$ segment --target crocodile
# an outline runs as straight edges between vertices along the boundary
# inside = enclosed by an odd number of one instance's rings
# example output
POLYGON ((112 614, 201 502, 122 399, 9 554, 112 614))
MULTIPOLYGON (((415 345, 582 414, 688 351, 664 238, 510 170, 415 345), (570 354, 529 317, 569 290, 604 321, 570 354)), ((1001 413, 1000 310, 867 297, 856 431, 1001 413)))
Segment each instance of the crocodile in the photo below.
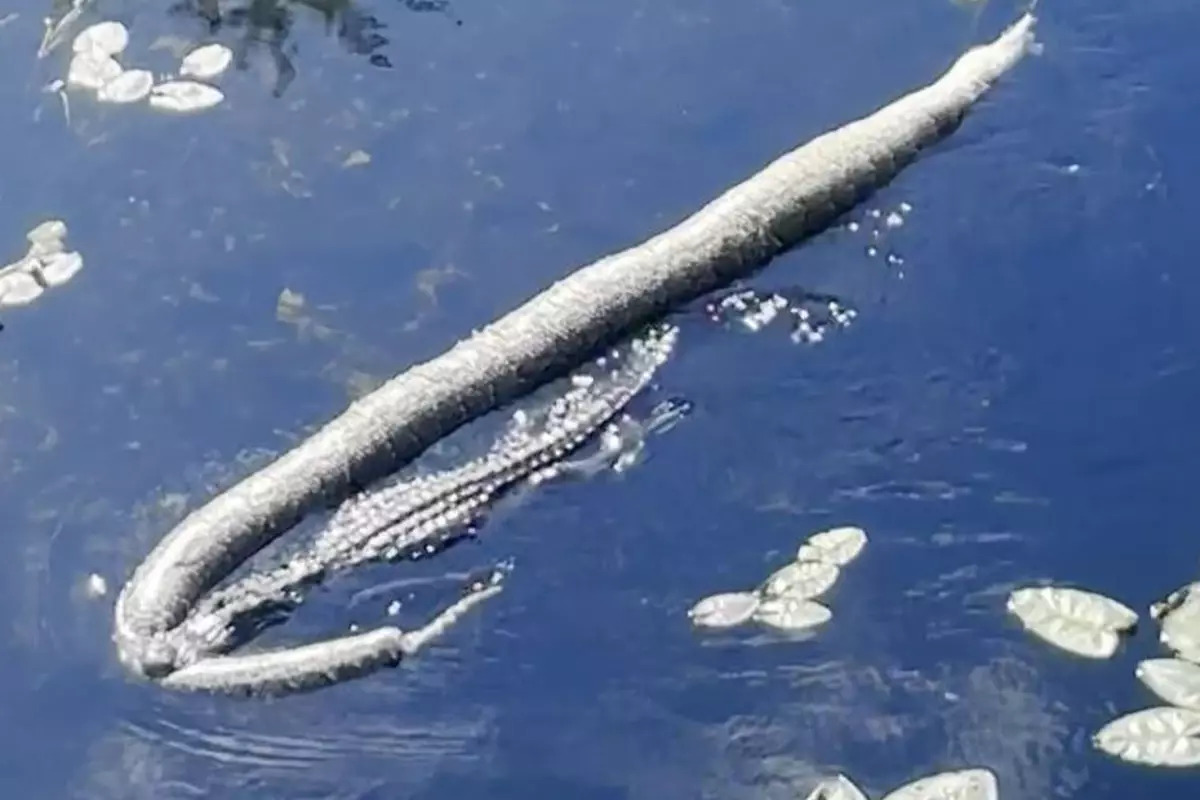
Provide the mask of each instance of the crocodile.
MULTIPOLYGON (((360 399, 295 447, 190 513, 138 564, 116 600, 113 635, 119 660, 130 672, 172 688, 238 692, 326 685, 398 662, 447 629, 453 621, 501 588, 490 582, 467 594, 424 627, 406 633, 393 626, 292 648, 249 654, 207 655, 190 662, 173 633, 220 581, 315 509, 339 505, 362 487, 388 476, 456 429, 566 374, 595 353, 680 306, 765 266, 776 256, 821 231, 903 170, 922 150, 946 138, 993 85, 1035 47, 1033 13, 1026 13, 994 40, 968 49, 936 80, 897 99, 865 117, 829 131, 779 157, 675 225, 645 241, 581 267, 438 356, 411 367, 360 399)), ((414 515, 431 508, 427 499, 410 500, 414 515)), ((487 484, 487 466, 482 481, 469 482, 474 493, 487 484)))
POLYGON ((303 588, 335 572, 369 562, 387 562, 432 553, 463 534, 493 502, 516 486, 541 483, 564 469, 565 460, 609 426, 649 382, 673 350, 680 331, 673 325, 656 325, 634 338, 624 355, 616 349, 602 360, 603 375, 581 372, 572 375, 569 389, 553 399, 535 420, 527 411, 518 410, 506 430, 482 456, 457 467, 363 491, 342 503, 317 534, 309 547, 272 569, 247 575, 204 596, 181 625, 167 635, 176 648, 181 667, 232 649, 238 642, 238 622, 256 617, 265 609, 276 612, 294 607, 303 601, 303 588))

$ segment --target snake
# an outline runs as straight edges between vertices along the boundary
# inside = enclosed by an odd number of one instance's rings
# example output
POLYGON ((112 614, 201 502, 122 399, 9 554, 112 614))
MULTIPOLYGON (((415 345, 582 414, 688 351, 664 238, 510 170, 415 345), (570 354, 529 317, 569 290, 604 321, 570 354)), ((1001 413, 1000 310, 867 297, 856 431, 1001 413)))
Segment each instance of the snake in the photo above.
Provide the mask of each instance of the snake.
POLYGON ((396 664, 413 654, 502 587, 486 580, 437 614, 428 625, 405 632, 393 624, 314 642, 258 652, 226 652, 228 619, 219 599, 237 601, 238 591, 213 590, 245 562, 319 508, 342 507, 310 560, 261 577, 259 599, 277 597, 300 581, 319 580, 324 570, 415 544, 469 518, 502 487, 533 476, 572 448, 564 445, 607 425, 662 359, 671 337, 659 330, 642 347, 631 372, 614 383, 626 389, 596 400, 590 412, 572 416, 580 427, 541 448, 496 456, 399 492, 383 515, 359 489, 388 477, 455 430, 566 375, 604 349, 660 322, 671 311, 765 267, 771 260, 822 231, 898 175, 925 150, 949 136, 996 83, 1036 47, 1034 14, 1028 11, 991 41, 967 49, 935 80, 784 153, 665 231, 578 268, 431 359, 412 365, 348 407, 287 452, 191 511, 151 549, 123 586, 114 607, 113 637, 118 659, 129 673, 173 689, 244 693, 302 690, 325 686, 396 664))

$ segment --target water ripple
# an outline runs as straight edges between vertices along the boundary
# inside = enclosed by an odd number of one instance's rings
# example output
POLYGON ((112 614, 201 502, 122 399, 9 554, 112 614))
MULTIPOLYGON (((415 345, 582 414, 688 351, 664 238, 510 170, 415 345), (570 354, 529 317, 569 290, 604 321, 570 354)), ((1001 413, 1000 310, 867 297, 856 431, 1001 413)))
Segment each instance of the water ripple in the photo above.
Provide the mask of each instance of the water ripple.
POLYGON ((423 784, 447 765, 475 763, 487 758, 494 725, 491 712, 479 709, 405 722, 398 719, 395 698, 374 698, 373 706, 390 708, 397 713, 374 713, 354 699, 337 712, 319 707, 257 706, 257 711, 219 704, 205 708, 188 703, 161 708, 149 719, 123 719, 91 746, 85 769, 73 787, 78 796, 98 800, 103 798, 253 796, 268 788, 272 796, 369 797, 382 787, 404 794, 423 784))
POLYGON ((302 735, 257 731, 217 724, 207 727, 195 727, 165 719, 158 719, 151 723, 124 721, 120 727, 130 735, 161 746, 229 765, 243 765, 273 769, 304 768, 317 764, 361 756, 420 761, 456 757, 472 758, 471 747, 487 728, 483 725, 434 722, 421 726, 404 727, 385 723, 381 720, 358 720, 354 727, 332 734, 310 731, 302 735))

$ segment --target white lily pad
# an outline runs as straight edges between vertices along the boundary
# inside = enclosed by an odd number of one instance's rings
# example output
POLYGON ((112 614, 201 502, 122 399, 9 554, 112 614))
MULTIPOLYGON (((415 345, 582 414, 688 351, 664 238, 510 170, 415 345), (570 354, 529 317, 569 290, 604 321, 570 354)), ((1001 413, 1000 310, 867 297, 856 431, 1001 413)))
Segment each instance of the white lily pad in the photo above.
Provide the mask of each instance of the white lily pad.
POLYGON ((758 622, 780 630, 791 631, 800 631, 819 626, 830 620, 833 613, 825 606, 813 601, 786 597, 770 597, 763 599, 753 613, 752 618, 758 622))
POLYGON ((128 31, 122 23, 114 21, 105 21, 93 25, 80 32, 73 41, 72 49, 74 53, 79 54, 87 53, 102 56, 114 56, 124 51, 129 41, 128 31))
POLYGON ((139 69, 132 69, 123 72, 118 76, 102 85, 97 93, 97 100, 101 102, 120 104, 126 104, 140 101, 148 96, 153 85, 153 74, 147 70, 139 69))
POLYGON ((747 622, 759 606, 760 600, 756 592, 733 592, 718 594, 704 598, 689 610, 688 615, 694 625, 701 627, 724 628, 736 626, 747 622))
POLYGON ((1093 658, 1108 658, 1114 653, 1119 643, 1118 631, 1126 630, 1136 624, 1136 613, 1118 602, 1094 593, 1065 587, 1031 587, 1015 590, 1009 597, 1007 607, 1028 630, 1051 644, 1081 656, 1093 658))
POLYGON ((1194 601, 1197 594, 1197 589, 1200 589, 1200 583, 1190 583, 1171 593, 1162 600, 1152 604, 1149 611, 1152 618, 1160 621, 1169 613, 1190 601, 1194 601))
POLYGON ((1136 676, 1153 692, 1164 701, 1175 706, 1200 711, 1200 665, 1175 658, 1159 658, 1145 660, 1139 663, 1135 671, 1136 676))
POLYGON ((1010 598, 1010 604, 1036 613, 1041 609, 1060 616, 1068 617, 1082 624, 1124 632, 1136 625, 1139 616, 1132 609, 1115 600, 1093 592, 1075 588, 1046 586, 1015 590, 1010 598))
POLYGON ((198 82, 186 80, 176 80, 159 84, 152 89, 149 98, 149 104, 157 110, 179 113, 197 112, 209 109, 220 103, 224 98, 223 93, 217 88, 198 82))
POLYGON ((797 561, 823 561, 841 568, 859 556, 867 542, 867 536, 863 529, 851 526, 842 526, 813 534, 801 546, 797 554, 797 561))
POLYGON ((1166 607, 1157 608, 1161 626, 1160 640, 1178 656, 1188 661, 1200 663, 1200 596, 1189 589, 1184 594, 1172 598, 1177 601, 1166 607))
POLYGON ((83 268, 83 258, 77 251, 58 253, 40 258, 38 269, 44 283, 50 287, 56 287, 65 284, 83 268))
POLYGON ((1093 627, 1066 617, 1053 616, 1023 621, 1029 631, 1048 643, 1073 654, 1088 658, 1099 659, 1109 659, 1116 651, 1120 642, 1118 634, 1111 629, 1093 627))
POLYGON ((834 777, 822 780, 808 796, 805 800, 868 800, 867 795, 845 775, 840 774, 834 777))
POLYGON ((231 49, 222 44, 213 43, 196 48, 184 56, 179 72, 180 76, 184 76, 202 79, 212 79, 217 77, 225 71, 232 62, 233 55, 231 49))
POLYGON ((45 252, 56 252, 62 249, 62 241, 67 233, 67 226, 62 220, 50 219, 38 224, 25 235, 31 245, 40 247, 45 252))
POLYGON ((885 795, 883 800, 999 800, 998 780, 990 770, 983 768, 970 768, 959 770, 949 771, 923 777, 902 786, 885 795))
POLYGON ((1127 762, 1153 766, 1182 767, 1200 765, 1200 711, 1169 706, 1159 706, 1134 712, 1114 720, 1103 727, 1092 738, 1093 743, 1099 750, 1127 762))
POLYGON ((26 271, 19 269, 0 275, 0 307, 10 307, 27 305, 39 297, 45 289, 26 271))
POLYGON ((804 561, 789 563, 771 575, 763 584, 762 593, 767 597, 787 597, 797 599, 810 599, 822 595, 835 584, 839 576, 839 568, 831 564, 820 561, 804 561))
POLYGON ((27 259, 38 259, 56 255, 64 251, 64 243, 60 240, 49 239, 45 241, 32 243, 25 257, 27 259))
POLYGON ((1200 664, 1200 637, 1194 629, 1186 631, 1178 632, 1173 635, 1168 631, 1164 630, 1161 636, 1161 641, 1179 658, 1194 663, 1200 664))
POLYGON ((67 83, 72 86, 85 89, 98 90, 106 83, 120 76, 123 70, 119 63, 108 55, 87 51, 74 55, 68 68, 67 83))

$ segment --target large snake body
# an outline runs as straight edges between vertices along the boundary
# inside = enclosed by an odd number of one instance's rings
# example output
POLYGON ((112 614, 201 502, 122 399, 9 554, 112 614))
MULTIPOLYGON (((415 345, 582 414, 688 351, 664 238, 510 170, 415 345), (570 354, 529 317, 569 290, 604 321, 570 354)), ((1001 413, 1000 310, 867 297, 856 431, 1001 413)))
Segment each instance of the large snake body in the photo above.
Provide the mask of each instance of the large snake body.
MULTIPOLYGON (((116 603, 114 636, 121 661, 133 671, 174 687, 236 691, 275 688, 303 688, 343 679, 409 654, 498 587, 488 587, 461 599, 424 629, 405 633, 391 627, 296 648, 246 655, 187 654, 177 630, 205 602, 201 599, 241 563, 273 541, 314 508, 343 502, 355 489, 383 478, 459 427, 573 369, 597 350, 679 306, 764 265, 774 256, 823 229, 870 192, 888 182, 925 147, 950 134, 975 102, 1030 50, 1035 18, 1027 14, 993 41, 966 51, 938 80, 782 156, 673 227, 640 244, 581 268, 437 357, 414 366, 359 400, 298 446, 191 513, 154 548, 125 585, 116 603)), ((456 489, 422 497, 417 486, 408 512, 392 523, 418 530, 435 503, 447 514, 486 494, 491 469, 506 470, 501 459, 462 479, 467 492, 446 503, 456 489)), ((351 559, 375 546, 355 533, 338 552, 336 559, 351 559)), ((538 460, 515 460, 517 474, 538 460)), ((385 551, 397 537, 381 539, 385 551)))

